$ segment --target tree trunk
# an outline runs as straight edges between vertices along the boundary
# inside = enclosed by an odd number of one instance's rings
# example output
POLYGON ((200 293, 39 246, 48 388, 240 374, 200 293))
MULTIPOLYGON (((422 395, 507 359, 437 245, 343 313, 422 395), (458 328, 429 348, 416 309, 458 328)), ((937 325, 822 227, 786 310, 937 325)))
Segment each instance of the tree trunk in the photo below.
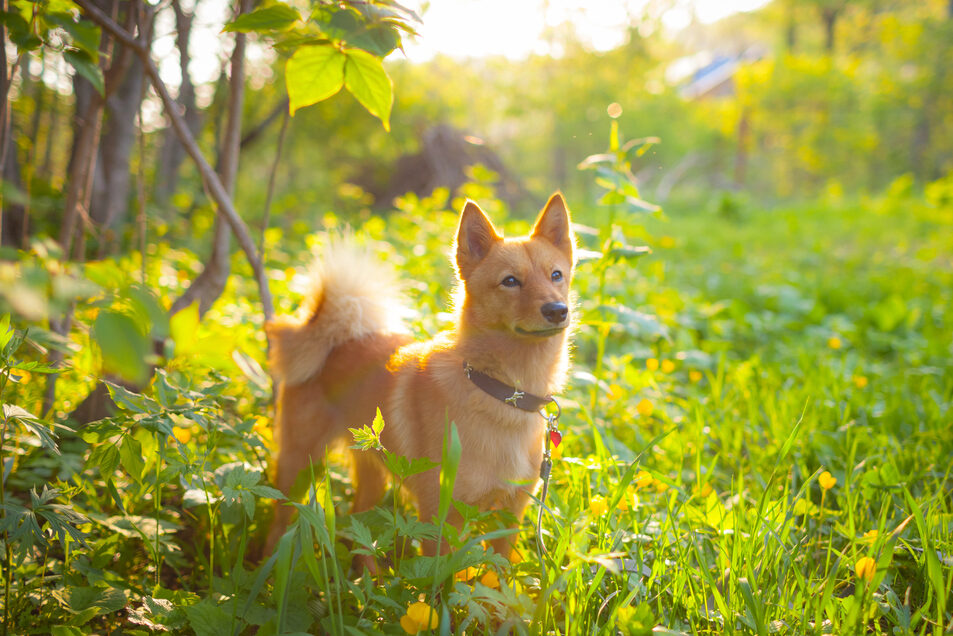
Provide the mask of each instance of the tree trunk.
POLYGON ((136 134, 136 119, 142 95, 143 72, 141 62, 133 59, 119 86, 106 102, 105 121, 97 161, 89 213, 91 218, 98 226, 102 233, 100 247, 101 251, 114 240, 116 228, 124 223, 128 217, 131 175, 130 170, 130 157, 136 134))
MULTIPOLYGON (((9 124, 9 104, 8 97, 10 85, 12 78, 8 78, 7 72, 6 41, 6 32, 4 24, 0 22, 0 95, 4 96, 0 107, 0 176, 6 179, 6 157, 9 147, 10 128, 9 124)), ((6 205, 0 190, 0 244, 3 244, 7 232, 5 225, 6 205)), ((0 3, 0 11, 6 11, 7 1, 3 0, 0 3)))
POLYGON ((793 54, 796 52, 797 44, 797 22, 795 12, 795 3, 793 0, 789 0, 786 4, 787 11, 786 42, 787 50, 788 54, 793 54))
POLYGON ((822 11, 822 19, 824 27, 825 37, 825 52, 829 55, 833 55, 835 47, 836 31, 836 23, 839 16, 840 10, 833 8, 824 8, 822 11))
MULTIPOLYGON (((220 149, 216 170, 229 197, 233 198, 235 181, 237 173, 241 138, 241 119, 244 101, 244 64, 246 37, 244 33, 235 33, 235 44, 231 58, 231 72, 229 88, 228 118, 220 149)), ((203 316, 224 290, 230 271, 230 228, 221 215, 217 215, 215 221, 212 252, 203 270, 183 295, 174 302, 170 311, 174 314, 197 301, 199 305, 199 317, 203 316)), ((239 0, 238 14, 247 13, 254 5, 254 0, 239 0)))
MULTIPOLYGON (((182 108, 187 126, 194 137, 198 136, 202 122, 202 115, 196 105, 195 90, 188 69, 191 59, 189 51, 189 44, 194 16, 194 12, 188 13, 183 10, 179 0, 173 0, 172 4, 176 20, 176 42, 179 53, 181 82, 177 102, 182 108)), ((156 183, 154 194, 155 200, 161 204, 165 202, 174 194, 178 181, 179 169, 186 156, 185 149, 179 141, 171 124, 165 133, 158 164, 156 183)))

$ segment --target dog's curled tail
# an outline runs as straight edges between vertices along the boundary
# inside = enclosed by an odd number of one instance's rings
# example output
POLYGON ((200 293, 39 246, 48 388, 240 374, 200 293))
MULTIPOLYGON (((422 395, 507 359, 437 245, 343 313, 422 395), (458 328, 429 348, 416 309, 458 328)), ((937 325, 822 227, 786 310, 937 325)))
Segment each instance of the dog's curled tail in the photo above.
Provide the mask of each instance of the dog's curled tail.
POLYGON ((297 317, 284 316, 267 323, 265 327, 270 343, 270 366, 276 380, 287 385, 301 384, 322 369, 328 355, 336 346, 375 333, 403 332, 398 290, 395 273, 366 249, 345 240, 337 240, 324 249, 312 268, 311 273, 313 288, 297 317))

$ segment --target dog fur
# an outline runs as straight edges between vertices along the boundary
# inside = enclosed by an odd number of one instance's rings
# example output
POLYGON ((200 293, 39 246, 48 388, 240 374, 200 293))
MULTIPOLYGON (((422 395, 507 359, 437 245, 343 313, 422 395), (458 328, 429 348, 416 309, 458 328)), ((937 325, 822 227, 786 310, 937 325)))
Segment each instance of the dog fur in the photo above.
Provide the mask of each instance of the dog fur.
MULTIPOLYGON (((277 486, 287 494, 301 471, 324 456, 326 445, 349 434, 347 429, 371 423, 379 406, 386 422, 380 440, 389 451, 409 457, 427 457, 439 463, 447 419, 456 423, 462 450, 453 497, 483 510, 504 509, 520 517, 538 480, 546 425, 538 414, 522 411, 483 392, 466 377, 463 362, 517 389, 544 397, 559 392, 568 372, 572 316, 570 292, 574 242, 569 213, 562 195, 556 192, 542 210, 529 237, 504 239, 476 203, 468 200, 461 213, 455 243, 455 260, 458 284, 453 328, 426 342, 416 342, 400 327, 395 275, 381 263, 344 242, 327 249, 314 271, 315 287, 299 318, 282 317, 265 325, 271 344, 271 369, 279 385, 277 416, 277 486), (543 315, 543 306, 561 302, 569 311, 564 315, 543 315)), ((385 493, 387 474, 374 452, 353 451, 354 496, 351 511, 360 512, 375 506, 385 493)), ((409 478, 406 485, 416 500, 420 519, 430 521, 438 511, 439 468, 409 478)), ((287 525, 293 508, 278 504, 265 549, 271 551, 287 525)), ((492 542, 496 551, 509 557, 516 539, 512 536, 492 542)), ((437 545, 424 545, 425 553, 436 554, 437 545)))

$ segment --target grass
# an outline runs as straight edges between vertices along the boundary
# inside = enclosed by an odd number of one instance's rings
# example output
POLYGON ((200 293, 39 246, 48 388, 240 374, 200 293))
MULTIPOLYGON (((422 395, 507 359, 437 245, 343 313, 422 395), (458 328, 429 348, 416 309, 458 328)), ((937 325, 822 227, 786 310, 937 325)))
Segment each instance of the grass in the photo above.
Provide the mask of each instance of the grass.
MULTIPOLYGON (((518 564, 485 555, 478 541, 496 528, 493 517, 463 508, 467 523, 461 533, 418 522, 410 509, 390 496, 374 512, 348 517, 349 480, 337 460, 313 478, 297 524, 273 554, 258 562, 247 557, 268 524, 270 502, 280 495, 267 486, 270 445, 267 384, 258 368, 263 350, 251 279, 240 277, 200 326, 187 313, 166 326, 156 317, 144 328, 171 334, 168 363, 141 394, 113 388, 122 409, 115 417, 74 432, 60 431, 56 456, 24 416, 5 414, 3 456, 11 471, 4 485, 5 623, 15 633, 298 633, 399 633, 432 625, 438 633, 791 633, 941 633, 951 625, 953 582, 952 436, 953 214, 948 199, 925 198, 899 186, 880 198, 821 202, 765 211, 726 197, 708 210, 672 205, 665 220, 616 212, 612 232, 605 209, 575 202, 576 221, 599 229, 599 236, 581 235, 583 247, 596 251, 578 267, 579 327, 572 388, 561 398, 563 442, 557 452, 541 531, 546 553, 536 552, 534 507, 523 521, 518 564), (442 531, 456 547, 453 555, 432 560, 409 553, 386 562, 400 536, 420 539, 442 531), (353 551, 378 555, 386 566, 374 576, 349 571, 353 551), (48 483, 59 489, 48 503, 29 496, 29 488, 48 483), (649 256, 627 246, 651 245, 649 256)), ((456 217, 438 200, 408 200, 389 218, 368 220, 358 235, 402 270, 419 313, 413 327, 423 335, 440 329, 449 276, 445 247, 456 217)), ((96 278, 98 289, 85 292, 54 415, 39 422, 58 421, 103 369, 87 327, 103 309, 140 316, 127 291, 137 264, 131 256, 114 264, 114 274, 75 272, 76 280, 96 278)), ((290 311, 301 296, 294 270, 307 257, 297 232, 270 231, 269 268, 281 311, 290 311)), ((158 247, 147 266, 160 308, 179 290, 175 272, 195 267, 195 256, 158 247)), ((43 383, 11 366, 37 354, 25 348, 4 358, 5 401, 35 412, 43 383)), ((456 467, 451 443, 443 470, 449 479, 456 467)), ((527 229, 525 218, 508 224, 510 234, 527 229)))

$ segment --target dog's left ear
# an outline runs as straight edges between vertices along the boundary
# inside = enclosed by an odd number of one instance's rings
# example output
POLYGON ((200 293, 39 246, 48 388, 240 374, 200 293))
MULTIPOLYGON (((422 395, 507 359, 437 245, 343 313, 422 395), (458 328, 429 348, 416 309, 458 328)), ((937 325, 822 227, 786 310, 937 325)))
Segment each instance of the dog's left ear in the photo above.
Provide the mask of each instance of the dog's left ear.
POLYGON ((544 238, 564 253, 569 261, 573 261, 573 246, 574 240, 570 222, 570 215, 564 199, 559 191, 552 195, 540 214, 536 222, 531 235, 534 238, 544 238))

